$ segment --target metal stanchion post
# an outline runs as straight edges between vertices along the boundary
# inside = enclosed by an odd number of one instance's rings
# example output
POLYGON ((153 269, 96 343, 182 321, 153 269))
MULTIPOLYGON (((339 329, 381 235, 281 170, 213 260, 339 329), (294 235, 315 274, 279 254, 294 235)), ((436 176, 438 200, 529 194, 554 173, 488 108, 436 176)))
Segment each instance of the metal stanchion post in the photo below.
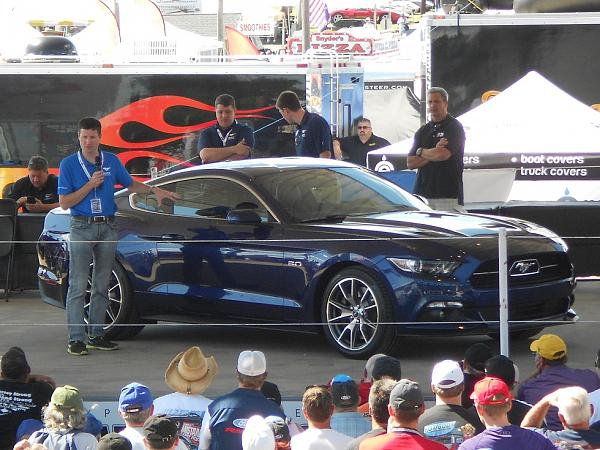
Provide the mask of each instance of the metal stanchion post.
POLYGON ((499 315, 500 337, 500 353, 509 358, 509 340, 508 317, 508 278, 507 255, 507 233, 505 228, 500 228, 498 234, 498 252, 499 274, 499 315))

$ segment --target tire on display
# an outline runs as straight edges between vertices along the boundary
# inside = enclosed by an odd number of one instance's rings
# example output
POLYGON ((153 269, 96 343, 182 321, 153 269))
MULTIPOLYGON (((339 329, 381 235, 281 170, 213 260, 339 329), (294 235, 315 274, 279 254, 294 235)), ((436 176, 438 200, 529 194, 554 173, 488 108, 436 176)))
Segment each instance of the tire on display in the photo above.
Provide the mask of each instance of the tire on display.
POLYGON ((324 292, 321 304, 321 319, 325 336, 330 343, 341 353, 350 358, 364 358, 379 352, 388 354, 392 353, 397 341, 397 334, 394 325, 381 325, 393 321, 392 300, 386 290, 379 281, 366 270, 358 266, 341 270, 330 280, 324 292))
MULTIPOLYGON (((121 265, 116 263, 112 271, 109 286, 109 303, 105 319, 105 335, 107 339, 128 339, 133 337, 140 333, 144 327, 143 325, 125 326, 126 324, 135 323, 139 323, 139 319, 134 307, 131 288, 125 272, 121 265)), ((91 291, 91 277, 92 271, 90 270, 84 303, 84 321, 89 324, 90 289, 91 291)))

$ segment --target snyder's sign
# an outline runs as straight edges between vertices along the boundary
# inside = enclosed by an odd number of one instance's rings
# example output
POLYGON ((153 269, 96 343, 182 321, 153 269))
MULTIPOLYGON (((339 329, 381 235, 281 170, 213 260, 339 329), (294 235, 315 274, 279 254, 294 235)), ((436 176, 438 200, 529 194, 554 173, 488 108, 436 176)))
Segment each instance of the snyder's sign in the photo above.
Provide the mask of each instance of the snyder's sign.
POLYGON ((263 21, 241 21, 237 23, 237 30, 243 34, 247 36, 273 36, 275 31, 275 26, 274 21, 267 20, 263 21))
MULTIPOLYGON (((399 42, 397 38, 393 37, 385 37, 380 39, 362 38, 358 38, 346 33, 315 33, 311 35, 310 45, 312 49, 319 50, 330 50, 340 54, 367 55, 372 55, 383 54, 393 52, 398 50, 399 42)), ((302 41, 298 38, 293 38, 288 41, 288 51, 292 54, 302 54, 302 41)))

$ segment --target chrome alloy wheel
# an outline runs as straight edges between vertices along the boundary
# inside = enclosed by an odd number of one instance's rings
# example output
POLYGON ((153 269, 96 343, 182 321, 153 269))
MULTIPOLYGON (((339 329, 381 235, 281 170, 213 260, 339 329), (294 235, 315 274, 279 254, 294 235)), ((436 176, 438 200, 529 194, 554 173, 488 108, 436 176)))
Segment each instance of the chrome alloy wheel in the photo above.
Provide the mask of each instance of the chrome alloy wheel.
POLYGON ((326 321, 331 335, 340 347, 352 351, 362 350, 370 344, 374 338, 378 328, 380 314, 378 300, 370 286, 360 279, 353 277, 346 277, 337 281, 331 290, 327 298, 326 311, 326 321))
MULTIPOLYGON (((122 308, 123 296, 123 288, 122 283, 114 269, 113 269, 110 277, 108 293, 109 300, 106 312, 105 323, 104 329, 107 330, 113 326, 122 308)), ((88 276, 85 299, 84 300, 84 320, 87 326, 89 324, 90 304, 93 263, 90 267, 90 272, 88 276)))

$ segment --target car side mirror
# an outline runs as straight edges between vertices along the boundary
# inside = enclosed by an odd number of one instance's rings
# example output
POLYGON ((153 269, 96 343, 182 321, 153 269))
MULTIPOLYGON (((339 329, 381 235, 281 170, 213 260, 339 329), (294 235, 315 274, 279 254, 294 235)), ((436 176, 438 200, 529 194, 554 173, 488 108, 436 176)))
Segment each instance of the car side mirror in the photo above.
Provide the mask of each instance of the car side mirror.
POLYGON ((260 224, 262 221, 260 217, 255 210, 249 209, 234 209, 229 211, 227 215, 227 219, 228 223, 235 224, 260 224))

